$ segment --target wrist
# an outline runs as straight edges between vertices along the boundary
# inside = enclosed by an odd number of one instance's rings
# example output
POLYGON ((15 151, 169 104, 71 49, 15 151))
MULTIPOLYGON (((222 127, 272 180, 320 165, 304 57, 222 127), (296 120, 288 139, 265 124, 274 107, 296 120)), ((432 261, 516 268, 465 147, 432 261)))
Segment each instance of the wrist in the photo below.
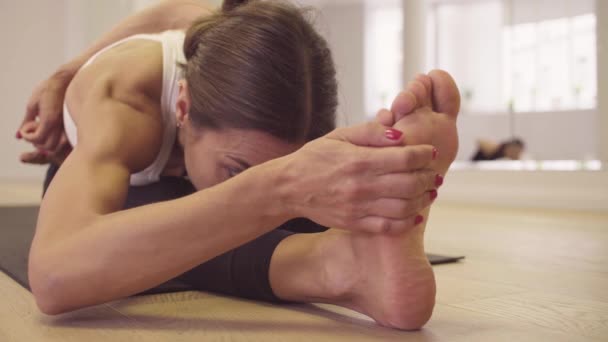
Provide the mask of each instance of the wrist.
POLYGON ((57 77, 71 81, 78 71, 81 68, 85 61, 80 57, 78 57, 69 62, 62 65, 57 70, 54 75, 57 77))
POLYGON ((269 200, 269 214, 280 219, 282 223, 292 219, 300 217, 292 204, 295 193, 289 170, 289 164, 290 156, 286 156, 262 164, 254 168, 259 173, 257 179, 262 180, 265 198, 269 200))

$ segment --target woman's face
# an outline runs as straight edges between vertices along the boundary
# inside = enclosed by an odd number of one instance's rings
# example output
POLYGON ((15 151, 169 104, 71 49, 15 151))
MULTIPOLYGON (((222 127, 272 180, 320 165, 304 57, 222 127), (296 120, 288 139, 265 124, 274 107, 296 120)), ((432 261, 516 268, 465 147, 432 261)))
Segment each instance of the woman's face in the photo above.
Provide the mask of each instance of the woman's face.
POLYGON ((183 148, 186 169, 193 185, 199 190, 213 186, 241 173, 248 168, 291 153, 297 150, 301 145, 290 144, 263 132, 252 130, 231 129, 217 130, 194 128, 190 123, 179 129, 179 138, 183 148))
POLYGON ((224 129, 220 130, 195 127, 190 119, 189 113, 191 104, 188 83, 182 79, 179 83, 179 92, 176 105, 176 119, 179 124, 178 135, 178 140, 184 151, 185 166, 189 177, 194 186, 199 190, 213 186, 227 180, 249 168, 291 153, 300 148, 302 144, 291 144, 261 131, 244 129, 224 129))

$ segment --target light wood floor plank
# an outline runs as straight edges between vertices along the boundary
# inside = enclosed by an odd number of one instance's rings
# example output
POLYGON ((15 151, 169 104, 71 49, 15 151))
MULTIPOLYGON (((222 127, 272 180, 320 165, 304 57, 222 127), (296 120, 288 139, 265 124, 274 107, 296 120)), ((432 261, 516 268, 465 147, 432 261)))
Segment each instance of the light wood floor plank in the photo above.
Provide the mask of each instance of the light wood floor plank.
POLYGON ((477 342, 554 342, 605 341, 605 339, 580 336, 576 334, 569 334, 558 330, 527 324, 501 317, 445 305, 438 305, 432 319, 425 328, 425 338, 419 341, 477 342))
POLYGON ((500 296, 526 292, 527 290, 523 288, 509 285, 499 284, 495 282, 469 279, 459 276, 453 276, 447 275, 442 268, 455 267, 457 265, 445 265, 443 266, 437 266, 435 270, 437 285, 437 303, 446 304, 455 304, 477 300, 496 297, 500 296))
POLYGON ((516 324, 534 325, 570 334, 574 336, 581 336, 597 338, 608 337, 608 303, 585 300, 579 300, 575 298, 538 292, 527 292, 519 294, 486 299, 466 303, 451 305, 455 307, 469 310, 483 314, 502 318, 512 321, 516 324))

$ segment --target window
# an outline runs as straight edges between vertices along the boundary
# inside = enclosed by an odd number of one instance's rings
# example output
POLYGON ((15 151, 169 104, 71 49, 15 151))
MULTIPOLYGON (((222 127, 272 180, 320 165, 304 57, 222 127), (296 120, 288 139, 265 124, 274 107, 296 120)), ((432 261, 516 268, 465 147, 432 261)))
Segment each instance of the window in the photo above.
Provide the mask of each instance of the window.
POLYGON ((451 72, 459 81, 463 99, 463 113, 544 112, 591 109, 596 107, 597 98, 596 23, 593 0, 557 0, 553 1, 529 0, 471 0, 454 3, 448 2, 438 2, 432 7, 431 16, 435 26, 435 40, 434 44, 435 65, 451 72))
POLYGON ((595 16, 591 14, 579 16, 506 26, 504 30, 505 62, 505 80, 504 97, 515 112, 550 111, 577 109, 595 109, 597 89, 596 72, 595 16))

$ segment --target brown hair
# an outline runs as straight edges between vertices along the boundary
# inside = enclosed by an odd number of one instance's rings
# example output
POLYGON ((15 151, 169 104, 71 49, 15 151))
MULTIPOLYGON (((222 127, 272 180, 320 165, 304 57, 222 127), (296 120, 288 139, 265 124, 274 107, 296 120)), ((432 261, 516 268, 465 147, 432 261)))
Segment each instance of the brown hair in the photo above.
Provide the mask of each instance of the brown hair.
POLYGON ((187 63, 183 65, 192 97, 191 119, 196 126, 219 129, 232 128, 261 130, 289 142, 304 142, 325 135, 335 127, 335 113, 337 105, 337 87, 333 60, 326 42, 315 30, 305 16, 307 11, 285 2, 252 0, 227 0, 223 2, 222 10, 196 21, 187 32, 184 47, 187 63))

